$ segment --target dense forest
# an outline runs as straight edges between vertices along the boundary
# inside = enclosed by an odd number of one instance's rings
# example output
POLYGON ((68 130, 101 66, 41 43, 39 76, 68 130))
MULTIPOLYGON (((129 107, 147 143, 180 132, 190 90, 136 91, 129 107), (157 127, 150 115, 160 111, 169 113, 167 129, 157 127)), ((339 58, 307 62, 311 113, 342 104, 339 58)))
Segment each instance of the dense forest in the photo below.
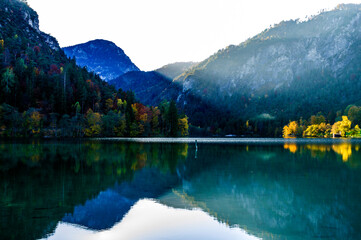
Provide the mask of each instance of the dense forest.
POLYGON ((0 34, 0 136, 7 137, 48 136, 64 137, 105 136, 182 136, 188 135, 188 121, 185 115, 179 114, 174 102, 163 101, 159 107, 145 106, 136 100, 135 96, 131 91, 123 92, 121 89, 117 91, 97 75, 76 65, 75 59, 69 59, 60 48, 55 38, 41 32, 38 27, 38 16, 24 1, 1 1, 0 34))

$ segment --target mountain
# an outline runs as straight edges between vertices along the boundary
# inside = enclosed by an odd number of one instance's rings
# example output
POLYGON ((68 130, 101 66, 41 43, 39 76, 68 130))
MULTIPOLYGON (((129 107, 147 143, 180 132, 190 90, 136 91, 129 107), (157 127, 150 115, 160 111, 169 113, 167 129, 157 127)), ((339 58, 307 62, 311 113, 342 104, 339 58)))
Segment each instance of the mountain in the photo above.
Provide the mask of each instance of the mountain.
POLYGON ((124 52, 122 49, 118 47, 112 42, 104 40, 93 40, 85 43, 63 48, 66 55, 71 58, 75 57, 77 64, 81 66, 86 66, 88 70, 92 71, 99 75, 103 80, 108 81, 130 71, 139 71, 139 69, 130 59, 124 52))
MULTIPOLYGON (((119 76, 119 77, 108 82, 111 85, 115 86, 116 90, 120 88, 124 91, 132 90, 135 94, 137 98, 144 104, 149 105, 156 105, 160 103, 164 98, 169 100, 174 98, 173 89, 178 89, 176 86, 171 84, 172 80, 157 72, 153 71, 148 72, 140 71, 132 71, 119 76), (165 91, 166 91, 166 94, 160 94, 165 91), (167 89, 172 85, 172 89, 167 89), (171 95, 172 97, 168 97, 171 95)), ((181 90, 176 90, 177 93, 181 90)))
MULTIPOLYGON (((46 134, 50 135, 57 134, 54 129, 64 123, 64 129, 70 129, 70 120, 74 123, 80 120, 80 114, 85 114, 90 108, 96 111, 103 112, 107 111, 106 106, 106 100, 114 98, 116 92, 114 88, 102 80, 96 75, 76 65, 75 61, 68 59, 55 38, 39 30, 39 22, 37 13, 27 5, 26 1, 14 0, 1 0, 0 5, 0 121, 0 136, 28 136, 39 134, 40 128, 44 128, 44 132, 51 128, 46 134), (34 116, 34 121, 29 121, 34 116)), ((72 128, 71 133, 81 132, 79 127, 77 131, 72 128)))
POLYGON ((168 64, 154 71, 159 73, 168 78, 173 79, 190 69, 190 68, 198 63, 195 62, 175 62, 177 63, 168 64))
POLYGON ((39 30, 39 22, 37 13, 26 4, 25 2, 17 0, 12 1, 6 0, 2 0, 0 3, 1 8, 0 11, 0 28, 1 50, 7 53, 2 54, 4 62, 4 65, 9 65, 11 59, 8 55, 15 52, 19 48, 25 48, 24 44, 38 46, 44 54, 52 54, 55 52, 60 53, 53 57, 54 60, 59 60, 65 56, 62 52, 59 52, 60 47, 56 39, 49 35, 44 33, 39 30))
MULTIPOLYGON (((335 112, 361 100, 361 5, 347 4, 349 5, 340 5, 332 11, 324 12, 305 21, 296 20, 284 21, 246 41, 236 46, 230 46, 219 51, 173 80, 173 84, 178 86, 183 90, 178 97, 178 104, 184 108, 187 113, 188 108, 197 103, 188 101, 189 96, 196 96, 209 104, 231 112, 235 116, 245 119, 277 121, 281 123, 287 122, 291 119, 307 118, 321 111, 327 115, 335 112)), ((217 119, 218 115, 212 118, 217 119)))
POLYGON ((194 62, 178 62, 176 63, 168 64, 156 70, 147 72, 141 71, 131 71, 124 74, 108 82, 112 85, 117 89, 121 88, 123 91, 132 90, 135 94, 138 99, 143 103, 149 105, 156 105, 160 103, 163 99, 170 100, 177 100, 176 99, 181 91, 181 89, 174 84, 172 84, 172 80, 195 64, 194 62))

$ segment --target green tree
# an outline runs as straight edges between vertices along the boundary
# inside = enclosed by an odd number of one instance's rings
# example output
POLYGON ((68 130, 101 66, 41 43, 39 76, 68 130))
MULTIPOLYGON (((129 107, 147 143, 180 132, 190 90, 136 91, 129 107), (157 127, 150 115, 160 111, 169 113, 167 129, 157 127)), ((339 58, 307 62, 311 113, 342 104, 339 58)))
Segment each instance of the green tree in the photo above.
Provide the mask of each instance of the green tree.
POLYGON ((168 122, 170 127, 169 136, 174 137, 176 137, 178 133, 178 113, 176 105, 176 103, 172 100, 169 105, 168 114, 167 113, 168 122))
POLYGON ((355 106, 351 106, 348 111, 347 115, 349 119, 352 123, 356 125, 361 123, 361 107, 355 106))
POLYGON ((7 68, 5 72, 4 72, 2 77, 1 86, 3 87, 3 91, 7 94, 11 92, 11 88, 14 86, 15 80, 15 76, 12 68, 7 68))

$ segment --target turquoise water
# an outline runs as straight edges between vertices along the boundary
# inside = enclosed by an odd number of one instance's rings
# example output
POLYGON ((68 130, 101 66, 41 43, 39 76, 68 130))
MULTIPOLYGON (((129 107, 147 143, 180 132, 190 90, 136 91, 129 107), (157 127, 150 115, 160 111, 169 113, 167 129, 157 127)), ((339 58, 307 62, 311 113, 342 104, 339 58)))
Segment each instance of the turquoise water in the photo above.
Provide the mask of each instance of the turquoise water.
POLYGON ((14 141, 0 142, 0 239, 320 239, 361 239, 361 224, 359 218, 361 214, 361 142, 344 140, 220 139, 198 139, 196 147, 193 139, 131 139, 99 139, 76 141, 14 141))

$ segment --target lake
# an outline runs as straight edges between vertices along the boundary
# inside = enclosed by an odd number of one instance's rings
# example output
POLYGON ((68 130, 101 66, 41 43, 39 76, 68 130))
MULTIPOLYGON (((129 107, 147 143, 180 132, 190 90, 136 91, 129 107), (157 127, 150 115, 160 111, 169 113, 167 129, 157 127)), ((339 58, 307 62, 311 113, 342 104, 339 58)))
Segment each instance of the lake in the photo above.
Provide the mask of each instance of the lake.
POLYGON ((0 239, 140 239, 144 240, 169 239, 361 239, 361 140, 281 139, 197 139, 197 147, 194 139, 90 139, 85 140, 57 141, 53 140, 5 141, 0 142, 0 239))

